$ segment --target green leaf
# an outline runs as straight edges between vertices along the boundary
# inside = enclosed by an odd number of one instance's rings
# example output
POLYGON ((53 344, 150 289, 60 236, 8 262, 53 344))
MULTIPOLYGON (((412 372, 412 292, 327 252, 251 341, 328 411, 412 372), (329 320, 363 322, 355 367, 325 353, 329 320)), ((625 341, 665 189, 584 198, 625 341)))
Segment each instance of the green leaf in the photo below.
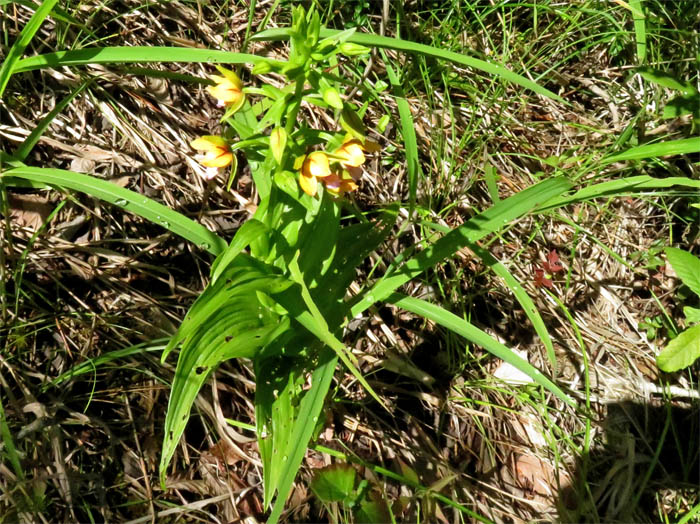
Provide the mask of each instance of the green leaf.
POLYGON ((657 357, 657 364, 660 369, 665 372, 674 372, 688 367, 694 363, 696 359, 700 357, 700 324, 687 329, 681 333, 666 346, 657 357))
POLYGON ((600 160, 602 165, 630 160, 639 160, 643 159, 694 153, 700 152, 700 137, 694 138, 681 139, 638 146, 629 149, 620 153, 616 153, 600 160))
POLYGON ((301 359, 292 359, 276 355, 271 358, 257 358, 255 362, 255 374, 257 378, 255 399, 256 413, 256 426, 260 453, 263 464, 264 507, 268 508, 279 485, 280 479, 287 465, 294 421, 298 419, 298 403, 306 376, 305 371, 301 365, 301 359))
POLYGON ((456 228, 399 267, 390 271, 369 290, 365 292, 360 300, 352 307, 351 316, 355 317, 377 301, 383 300, 399 287, 469 244, 473 243, 498 230, 545 202, 559 195, 571 187, 565 178, 557 177, 543 181, 504 200, 472 218, 460 227, 456 228))
POLYGON ((302 399, 297 418, 295 419, 291 437, 288 442, 288 454, 283 457, 283 468, 277 490, 278 495, 267 524, 276 524, 283 510, 287 498, 306 451, 309 442, 312 436, 334 373, 338 358, 330 349, 325 349, 320 354, 318 364, 312 376, 312 386, 302 399))
POLYGON ((681 249, 671 247, 667 247, 664 251, 674 270, 682 282, 692 290, 696 295, 700 296, 700 259, 694 256, 690 253, 681 249))
POLYGON ((357 367, 356 359, 340 340, 331 332, 323 315, 313 300, 305 284, 296 257, 288 263, 292 279, 299 285, 301 298, 305 307, 301 306, 295 296, 290 294, 297 290, 289 289, 290 293, 275 295, 275 300, 286 310, 289 315, 326 345, 334 350, 343 363, 363 387, 382 407, 387 407, 382 400, 369 384, 357 367))
POLYGON ((697 118, 700 118, 700 95, 696 94, 689 95, 681 95, 670 100, 664 107, 662 118, 674 118, 686 115, 693 115, 697 118))
POLYGON ((679 91, 686 95, 697 94, 697 90, 688 82, 683 82, 678 80, 667 72, 649 67, 641 67, 636 70, 645 80, 673 90, 679 91))
POLYGON ((362 523, 375 523, 380 524, 395 521, 390 514, 387 503, 379 494, 372 492, 369 495, 361 500, 359 507, 355 513, 355 522, 362 523))
POLYGON ((441 307, 419 299, 395 293, 386 299, 390 303, 431 320, 451 330, 485 349, 497 357, 513 366, 530 377, 534 382, 547 389, 568 405, 576 407, 576 403, 557 386, 533 366, 502 344, 478 328, 441 307))
POLYGON ((356 477, 356 471, 352 465, 340 463, 328 466, 315 471, 310 487, 314 494, 322 501, 327 503, 334 502, 351 502, 354 495, 354 488, 356 477))
POLYGON ((686 306, 682 309, 686 318, 686 322, 690 324, 700 323, 700 309, 688 306, 686 306))
POLYGON ((283 157, 287 142, 287 133, 285 129, 281 127, 277 127, 271 131, 270 136, 270 148, 275 159, 278 165, 282 165, 283 157))
POLYGON ((269 230, 266 225, 253 218, 247 221, 239 228, 230 244, 217 258, 211 268, 211 282, 214 283, 237 256, 258 237, 265 234, 269 234, 269 230))
POLYGON ((87 175, 65 170, 23 166, 4 171, 0 175, 0 180, 7 185, 15 185, 14 179, 24 179, 56 187, 60 187, 79 191, 91 196, 119 206, 156 224, 192 242, 215 255, 220 254, 226 247, 225 240, 198 223, 171 209, 140 194, 118 186, 110 182, 87 175))
POLYGON ((281 318, 261 302, 260 293, 280 292, 290 282, 283 277, 272 273, 272 269, 242 254, 225 268, 217 282, 209 286, 192 307, 179 329, 163 352, 163 361, 177 344, 182 343, 169 400, 164 429, 165 433, 159 470, 161 486, 165 486, 167 468, 187 423, 192 405, 205 381, 221 362, 233 358, 243 357, 254 358, 259 349, 278 337, 289 329, 289 320, 285 317, 281 318))

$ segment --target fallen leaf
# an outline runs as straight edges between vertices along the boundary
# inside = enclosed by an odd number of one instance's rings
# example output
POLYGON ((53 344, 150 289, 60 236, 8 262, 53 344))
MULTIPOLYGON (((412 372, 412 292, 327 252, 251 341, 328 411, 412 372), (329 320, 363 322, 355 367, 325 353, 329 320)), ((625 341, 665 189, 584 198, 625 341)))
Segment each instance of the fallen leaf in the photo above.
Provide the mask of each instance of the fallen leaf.
POLYGON ((53 209, 53 204, 46 198, 36 194, 15 194, 9 193, 10 218, 21 227, 25 227, 34 231, 38 230, 45 222, 53 209))

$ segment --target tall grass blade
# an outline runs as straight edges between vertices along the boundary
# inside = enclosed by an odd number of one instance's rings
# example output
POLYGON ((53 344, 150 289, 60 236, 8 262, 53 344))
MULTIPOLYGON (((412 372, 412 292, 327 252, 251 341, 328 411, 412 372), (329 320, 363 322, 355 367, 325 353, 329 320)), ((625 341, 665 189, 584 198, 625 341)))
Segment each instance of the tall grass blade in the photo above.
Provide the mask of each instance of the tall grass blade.
POLYGON ((19 37, 10 49, 0 69, 0 97, 2 97, 10 77, 15 71, 15 65, 20 58, 45 19, 50 13, 58 0, 45 0, 34 13, 26 25, 21 32, 19 37))
MULTIPOLYGON (((531 80, 510 70, 504 66, 435 47, 400 39, 365 33, 356 32, 347 40, 350 42, 372 47, 391 49, 411 53, 415 53, 440 59, 480 70, 492 75, 501 77, 508 81, 541 95, 564 103, 562 98, 531 80)), ((253 36, 251 40, 266 41, 285 40, 289 38, 290 28, 278 28, 263 31, 253 36)), ((342 31, 321 28, 321 38, 328 38, 336 36, 342 31)))
POLYGON ((96 371, 98 367, 134 355, 150 352, 162 351, 166 346, 168 338, 159 338, 117 350, 104 353, 94 358, 89 358, 41 386, 44 391, 50 386, 56 386, 73 378, 84 374, 96 371))
POLYGON ((533 366, 486 333, 450 312, 438 306, 423 300, 394 293, 386 299, 391 303, 401 308, 429 319, 449 329, 480 346, 502 360, 510 364, 530 377, 534 382, 550 391, 561 400, 574 408, 577 404, 550 380, 533 366))
POLYGON ((0 396, 0 435, 4 444, 5 449, 5 453, 15 473, 20 480, 25 479, 25 474, 21 464, 20 457, 14 442, 10 428, 7 422, 1 395, 0 396))
POLYGON ((77 96, 84 91, 87 86, 93 81, 89 80, 82 84, 59 102, 56 105, 37 125, 18 148, 13 155, 16 160, 24 161, 32 150, 55 117, 77 96))
POLYGON ((402 85, 397 75, 391 66, 383 50, 382 55, 389 80, 391 83, 399 114, 402 134, 406 158, 408 178, 410 211, 412 215, 414 207, 415 209, 418 177, 422 174, 418 160, 418 153, 417 140, 415 132, 415 126, 409 104, 406 99, 402 85))
POLYGON ((637 55, 638 62, 641 66, 646 60, 647 48, 646 17, 643 10, 643 0, 629 0, 629 6, 633 17, 637 55))
POLYGON ((700 137, 681 139, 651 144, 647 144, 634 147, 625 151, 600 159, 602 165, 630 160, 637 160, 660 157, 688 154, 700 152, 700 137))
POLYGON ((568 196, 554 198, 544 204, 538 211, 545 211, 561 207, 566 205, 603 197, 609 198, 647 190, 666 188, 677 186, 700 189, 700 180, 694 180, 684 177, 653 178, 647 175, 640 175, 621 179, 603 182, 585 187, 568 196))
MULTIPOLYGON (((549 360, 556 374, 557 364, 552 341, 542 318, 539 313, 535 304, 519 282, 506 267, 505 265, 498 260, 488 251, 475 243, 468 243, 467 247, 487 265, 495 274, 503 279, 506 285, 511 291, 518 301, 529 319, 532 323, 535 330, 545 346, 549 360)), ((443 233, 449 233, 450 229, 439 224, 430 222, 428 226, 443 233)))

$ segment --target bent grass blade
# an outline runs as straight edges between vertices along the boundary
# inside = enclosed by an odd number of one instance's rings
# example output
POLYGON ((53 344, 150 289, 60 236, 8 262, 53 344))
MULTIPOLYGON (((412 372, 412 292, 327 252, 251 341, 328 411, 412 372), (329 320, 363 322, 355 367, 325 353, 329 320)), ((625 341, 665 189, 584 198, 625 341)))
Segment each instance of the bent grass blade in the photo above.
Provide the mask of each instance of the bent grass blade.
POLYGON ((132 47, 98 47, 67 51, 60 51, 29 57, 18 61, 11 72, 16 73, 51 67, 76 66, 91 64, 122 63, 159 63, 182 62, 221 64, 249 64, 253 65, 266 59, 255 55, 205 49, 156 46, 152 47, 144 46, 132 47))
POLYGON ((16 72, 15 66, 36 33, 57 2, 57 0, 46 0, 39 6, 21 32, 19 37, 8 52, 5 59, 0 67, 0 96, 1 98, 9 81, 10 76, 16 72))
POLYGON ((152 222, 190 241, 214 255, 219 255, 226 247, 225 240, 198 223, 169 208, 133 191, 118 186, 112 183, 87 175, 65 170, 24 166, 7 170, 0 174, 0 180, 7 185, 13 185, 13 179, 21 179, 53 186, 75 190, 119 206, 152 222))
POLYGON ((365 292, 363 296, 351 309, 351 317, 357 316, 376 302, 385 299, 401 286, 439 262, 453 255, 460 249, 483 238, 488 235, 495 232, 534 209, 539 205, 560 195, 571 187, 570 182, 560 177, 546 180, 528 188, 502 201, 471 219, 461 226, 454 229, 410 259, 403 265, 380 280, 369 290, 365 292))

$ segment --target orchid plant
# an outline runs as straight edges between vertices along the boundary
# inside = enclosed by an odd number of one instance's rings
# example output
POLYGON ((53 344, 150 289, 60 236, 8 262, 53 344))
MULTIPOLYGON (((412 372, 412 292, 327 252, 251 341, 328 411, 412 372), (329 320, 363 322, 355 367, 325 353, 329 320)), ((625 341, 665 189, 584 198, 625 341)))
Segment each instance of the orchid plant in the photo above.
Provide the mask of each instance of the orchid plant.
POLYGON ((225 129, 221 136, 203 136, 190 142, 207 180, 214 180, 225 167, 229 169, 229 185, 236 174, 236 153, 244 153, 261 200, 253 217, 242 226, 230 244, 213 265, 210 284, 191 309, 164 352, 164 360, 176 346, 181 346, 167 414, 161 468, 161 481, 165 486, 167 469, 182 434, 194 400, 210 373, 224 360, 240 357, 252 358, 259 381, 256 390, 256 424, 263 467, 265 504, 269 506, 276 491, 285 499, 291 482, 289 463, 305 449, 315 427, 331 374, 320 382, 312 379, 312 390, 306 393, 303 386, 318 369, 332 369, 339 357, 374 397, 379 400, 358 370, 353 356, 335 336, 347 316, 346 291, 355 274, 354 269, 383 239, 393 222, 390 213, 373 223, 355 209, 356 223, 341 228, 340 218, 344 207, 352 208, 347 195, 359 189, 367 155, 379 152, 379 144, 368 139, 359 114, 340 94, 341 80, 328 72, 338 67, 338 55, 366 55, 370 49, 346 42, 353 30, 321 40, 319 15, 299 7, 294 10, 289 59, 285 62, 269 59, 256 63, 252 75, 275 74, 285 82, 282 86, 245 87, 235 72, 220 66, 207 90, 224 110, 221 121, 225 129), (307 106, 334 112, 341 129, 327 130, 310 128, 302 113, 307 106))

